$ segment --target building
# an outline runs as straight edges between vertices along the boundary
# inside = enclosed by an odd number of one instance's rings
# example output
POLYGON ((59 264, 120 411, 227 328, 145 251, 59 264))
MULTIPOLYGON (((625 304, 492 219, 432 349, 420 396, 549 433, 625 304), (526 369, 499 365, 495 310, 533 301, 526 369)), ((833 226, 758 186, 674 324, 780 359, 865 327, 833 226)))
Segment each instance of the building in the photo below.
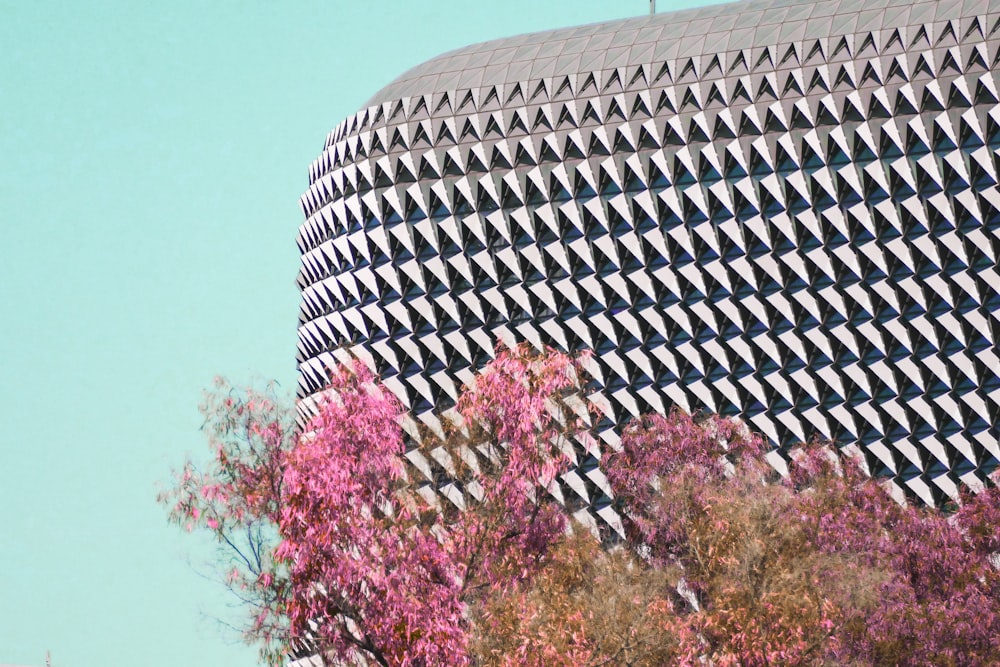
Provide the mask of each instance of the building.
MULTIPOLYGON (((815 435, 860 447, 873 473, 888 476, 909 495, 935 504, 984 479, 1000 463, 1000 271, 1000 196, 997 174, 1000 163, 1000 1, 847 0, 828 2, 757 0, 522 36, 475 45, 430 60, 394 80, 329 135, 301 202, 307 220, 301 227, 300 408, 307 413, 327 367, 349 347, 370 361, 388 385, 419 417, 455 398, 457 387, 490 358, 496 338, 596 351, 595 375, 611 408, 601 437, 613 444, 616 425, 639 413, 682 407, 738 415, 782 449, 815 435)), ((564 491, 599 514, 607 509, 602 477, 592 453, 580 452, 579 468, 566 477, 564 491)))

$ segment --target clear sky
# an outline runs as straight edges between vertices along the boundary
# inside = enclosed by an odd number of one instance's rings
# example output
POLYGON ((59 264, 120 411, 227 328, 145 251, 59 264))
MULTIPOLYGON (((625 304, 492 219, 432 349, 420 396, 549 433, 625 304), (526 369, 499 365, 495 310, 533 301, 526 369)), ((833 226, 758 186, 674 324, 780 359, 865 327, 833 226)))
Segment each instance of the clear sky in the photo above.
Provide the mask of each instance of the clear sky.
MULTIPOLYGON (((219 373, 240 382, 274 377, 290 390, 294 385, 297 309, 295 232, 301 220, 297 199, 307 185, 307 166, 318 154, 328 131, 402 71, 441 52, 485 39, 648 13, 648 0, 338 1, 149 2, 0 0, 0 664, 42 665, 47 648, 56 667, 255 666, 256 654, 213 618, 234 618, 222 588, 197 575, 209 550, 168 524, 155 500, 156 486, 187 453, 202 454, 197 407, 202 389, 219 373)), ((691 0, 659 1, 659 10, 706 3, 691 0)))

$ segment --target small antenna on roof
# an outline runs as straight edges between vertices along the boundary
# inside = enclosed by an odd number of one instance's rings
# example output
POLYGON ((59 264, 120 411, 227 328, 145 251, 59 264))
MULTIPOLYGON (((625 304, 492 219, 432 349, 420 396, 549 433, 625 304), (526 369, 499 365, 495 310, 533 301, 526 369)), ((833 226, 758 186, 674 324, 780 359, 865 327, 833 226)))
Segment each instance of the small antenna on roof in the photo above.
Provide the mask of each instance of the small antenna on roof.
POLYGON ((651 16, 655 15, 656 11, 656 0, 650 0, 650 16, 651 16))

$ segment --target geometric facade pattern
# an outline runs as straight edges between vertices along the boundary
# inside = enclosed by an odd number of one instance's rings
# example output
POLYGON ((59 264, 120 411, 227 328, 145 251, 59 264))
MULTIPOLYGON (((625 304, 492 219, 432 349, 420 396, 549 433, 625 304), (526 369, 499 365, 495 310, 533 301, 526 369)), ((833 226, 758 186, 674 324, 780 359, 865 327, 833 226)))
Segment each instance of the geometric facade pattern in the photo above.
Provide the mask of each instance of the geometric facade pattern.
MULTIPOLYGON (((490 358, 496 338, 595 351, 594 372, 608 415, 601 437, 613 447, 617 426, 637 414, 678 406, 739 416, 782 449, 815 435, 858 446, 873 473, 889 476, 902 491, 927 503, 942 503, 964 484, 977 485, 1000 464, 1000 187, 1000 1, 945 1, 916 4, 894 0, 801 3, 763 0, 498 40, 441 56, 400 77, 330 134, 301 201, 306 220, 301 227, 300 409, 307 413, 329 367, 347 348, 364 357, 417 417, 454 400, 459 385, 490 358)), ((561 490, 567 501, 609 518, 598 453, 581 451, 561 490)))

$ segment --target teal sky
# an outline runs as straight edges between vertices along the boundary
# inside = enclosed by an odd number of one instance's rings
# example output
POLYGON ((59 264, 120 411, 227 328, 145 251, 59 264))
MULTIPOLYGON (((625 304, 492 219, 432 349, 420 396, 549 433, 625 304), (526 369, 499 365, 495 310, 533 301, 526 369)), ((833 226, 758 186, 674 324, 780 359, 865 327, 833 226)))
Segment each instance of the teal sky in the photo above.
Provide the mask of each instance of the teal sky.
MULTIPOLYGON (((231 2, 33 2, 0 0, 0 610, 0 664, 41 665, 48 648, 57 667, 255 666, 256 654, 213 618, 237 619, 222 588, 196 573, 210 551, 170 525, 155 500, 156 486, 189 451, 199 458, 204 448, 197 409, 202 389, 219 373, 239 382, 273 377, 290 389, 294 386, 297 309, 295 232, 302 219, 297 202, 327 133, 392 78, 429 57, 473 42, 525 32, 645 14, 648 0, 506 0, 490 2, 231 2)), ((702 3, 679 0, 671 8, 702 3)))

